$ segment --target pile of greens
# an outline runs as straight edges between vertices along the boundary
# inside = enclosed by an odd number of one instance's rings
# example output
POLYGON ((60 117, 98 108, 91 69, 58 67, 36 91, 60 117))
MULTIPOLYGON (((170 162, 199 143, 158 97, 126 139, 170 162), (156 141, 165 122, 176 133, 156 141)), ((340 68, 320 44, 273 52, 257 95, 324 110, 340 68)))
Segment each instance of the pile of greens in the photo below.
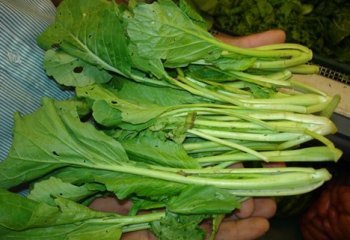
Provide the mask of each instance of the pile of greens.
POLYGON ((219 1, 215 0, 211 1, 192 0, 203 12, 209 15, 213 18, 214 26, 219 29, 223 30, 235 35, 245 35, 277 28, 285 30, 287 34, 287 42, 300 43, 310 48, 316 53, 324 57, 335 59, 340 62, 350 64, 350 3, 346 0, 292 0, 288 1, 278 0, 247 0, 235 1, 227 0, 219 1))
POLYGON ((342 153, 325 136, 337 131, 329 117, 340 99, 291 80, 294 72, 313 73, 318 68, 307 64, 312 57, 312 51, 303 46, 294 44, 280 44, 251 49, 244 49, 224 44, 208 34, 205 22, 186 1, 180 1, 178 5, 168 0, 163 0, 150 4, 143 4, 130 1, 128 6, 105 0, 66 0, 58 7, 55 21, 38 39, 39 45, 46 50, 44 68, 59 84, 75 91, 77 96, 64 102, 43 98, 42 107, 32 114, 24 116, 16 114, 13 145, 8 156, 0 165, 0 234, 2 239, 117 239, 125 232, 148 229, 161 239, 204 239, 205 235, 198 225, 205 219, 213 219, 212 240, 223 216, 237 208, 249 196, 285 196, 309 192, 319 187, 331 177, 327 170, 301 167, 271 168, 229 168, 232 164, 245 161, 268 162, 337 161, 342 153), (120 199, 132 200, 133 204, 128 216, 94 211, 87 207, 95 198, 112 193, 120 199), (25 198, 9 190, 24 184, 29 184, 29 193, 25 198), (304 143, 313 140, 321 143, 313 147, 303 147, 304 143), (148 214, 138 215, 139 210, 149 210, 148 214))

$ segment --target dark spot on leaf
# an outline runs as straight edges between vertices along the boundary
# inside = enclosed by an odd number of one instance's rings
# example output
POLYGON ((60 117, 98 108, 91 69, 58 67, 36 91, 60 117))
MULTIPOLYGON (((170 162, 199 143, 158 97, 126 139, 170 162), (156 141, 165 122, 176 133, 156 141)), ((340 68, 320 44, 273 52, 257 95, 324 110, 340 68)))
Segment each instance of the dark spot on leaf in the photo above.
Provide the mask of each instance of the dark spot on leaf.
POLYGON ((53 43, 51 46, 51 48, 55 49, 60 48, 60 43, 53 43))
POLYGON ((62 194, 64 193, 59 193, 60 196, 64 195, 62 194))
POLYGON ((118 102, 114 100, 110 102, 113 104, 117 104, 118 102))
POLYGON ((83 67, 79 66, 77 67, 76 67, 73 69, 74 73, 81 73, 83 71, 83 67))
POLYGON ((52 154, 56 156, 61 156, 55 151, 53 151, 52 154))
POLYGON ((92 36, 92 34, 90 34, 89 33, 88 38, 91 38, 92 36))

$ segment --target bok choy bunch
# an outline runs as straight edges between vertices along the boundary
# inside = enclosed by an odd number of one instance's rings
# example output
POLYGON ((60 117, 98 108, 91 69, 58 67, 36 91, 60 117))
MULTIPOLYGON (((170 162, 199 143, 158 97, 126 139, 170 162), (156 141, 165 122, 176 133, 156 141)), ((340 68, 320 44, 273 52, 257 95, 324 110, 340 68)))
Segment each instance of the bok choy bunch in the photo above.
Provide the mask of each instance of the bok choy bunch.
POLYGON ((208 33, 205 21, 183 0, 178 5, 168 0, 162 0, 149 4, 131 2, 127 6, 104 0, 64 0, 58 9, 55 21, 38 39, 39 45, 46 50, 44 68, 59 84, 75 90, 76 96, 64 102, 43 98, 42 107, 32 114, 25 116, 16 115, 13 146, 5 161, 0 164, 0 215, 0 235, 5 239, 89 239, 94 236, 105 239, 119 239, 123 233, 143 229, 151 229, 160 239, 204 239, 204 233, 197 227, 204 219, 213 219, 212 239, 223 215, 232 212, 248 197, 261 196, 282 196, 311 192, 332 177, 327 170, 301 167, 269 168, 228 168, 235 163, 249 161, 270 162, 337 161, 342 154, 325 135, 336 133, 336 127, 329 118, 340 99, 336 96, 332 97, 320 91, 291 80, 294 73, 316 73, 318 68, 308 63, 313 53, 306 47, 294 44, 279 44, 250 49, 243 49, 220 42, 208 33), (134 202, 129 216, 96 212, 86 207, 92 200, 109 193, 134 202), (7 190, 22 184, 30 184, 29 194, 24 198, 7 190), (314 140, 320 143, 313 147, 306 147, 302 144, 314 140), (151 210, 149 214, 139 215, 139 210, 151 210))

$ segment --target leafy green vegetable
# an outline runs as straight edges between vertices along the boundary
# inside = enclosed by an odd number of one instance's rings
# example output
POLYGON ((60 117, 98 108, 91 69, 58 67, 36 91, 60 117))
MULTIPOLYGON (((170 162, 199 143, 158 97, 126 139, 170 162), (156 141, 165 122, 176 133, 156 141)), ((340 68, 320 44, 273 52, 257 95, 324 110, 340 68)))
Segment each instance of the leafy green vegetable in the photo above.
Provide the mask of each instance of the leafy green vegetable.
MULTIPOLYGON (((60 101, 43 98, 42 107, 32 114, 25 116, 15 115, 14 141, 8 157, 0 165, 0 235, 5 239, 88 239, 92 238, 120 239, 123 233, 143 229, 150 229, 161 239, 201 239, 206 236, 199 226, 205 220, 213 220, 213 231, 210 238, 214 239, 224 214, 233 212, 247 196, 285 196, 309 192, 319 187, 332 176, 327 170, 300 167, 228 169, 233 163, 245 161, 337 161, 342 154, 325 135, 336 132, 334 124, 329 118, 340 99, 291 80, 293 72, 313 73, 319 69, 306 63, 313 57, 310 49, 296 44, 279 44, 250 49, 245 49, 222 43, 209 34, 205 21, 188 1, 180 1, 178 6, 170 0, 162 0, 149 4, 131 1, 129 5, 121 5, 105 0, 65 0, 60 4, 55 21, 38 39, 39 44, 47 51, 44 66, 48 74, 62 85, 75 88, 76 96, 70 100, 60 101), (93 211, 86 206, 97 197, 114 194, 118 198, 134 202, 127 216, 93 211), (30 184, 30 192, 26 198, 5 190, 22 184, 30 184), (311 140, 318 140, 322 146, 305 148, 302 144, 311 140), (148 214, 137 214, 142 210, 149 210, 148 214)), ((258 8, 268 17, 272 10, 259 3, 258 8)))

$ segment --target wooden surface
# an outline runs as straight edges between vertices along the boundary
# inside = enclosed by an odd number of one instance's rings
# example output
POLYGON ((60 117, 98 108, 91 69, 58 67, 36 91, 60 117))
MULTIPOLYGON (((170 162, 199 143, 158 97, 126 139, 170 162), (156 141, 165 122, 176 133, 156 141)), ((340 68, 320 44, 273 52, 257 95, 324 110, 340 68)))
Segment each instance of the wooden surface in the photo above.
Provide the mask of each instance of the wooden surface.
POLYGON ((350 117, 350 86, 344 83, 339 82, 319 75, 313 74, 315 75, 295 75, 294 74, 293 79, 309 85, 314 87, 326 93, 331 96, 333 96, 337 94, 341 96, 341 100, 336 110, 336 113, 348 117, 350 117))

